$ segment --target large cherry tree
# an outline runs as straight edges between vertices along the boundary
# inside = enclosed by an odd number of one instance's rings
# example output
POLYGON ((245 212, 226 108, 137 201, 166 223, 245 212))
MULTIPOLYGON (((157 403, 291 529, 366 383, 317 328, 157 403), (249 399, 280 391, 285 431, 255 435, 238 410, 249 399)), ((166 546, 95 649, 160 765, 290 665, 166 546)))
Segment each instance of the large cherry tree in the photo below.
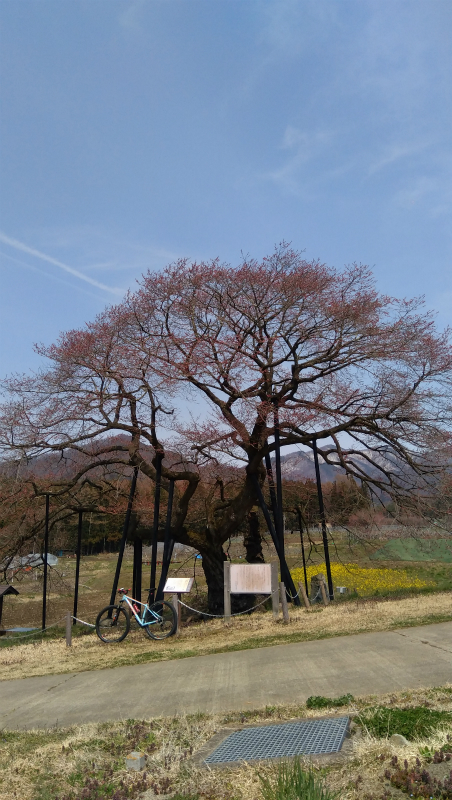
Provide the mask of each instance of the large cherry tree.
POLYGON ((176 262, 161 273, 149 272, 120 305, 108 309, 85 329, 64 334, 54 346, 39 348, 48 365, 37 375, 11 378, 5 385, 10 397, 3 406, 0 425, 2 441, 7 452, 32 458, 57 450, 63 458, 84 457, 75 480, 82 480, 94 470, 138 466, 144 475, 155 481, 157 459, 163 459, 163 483, 175 478, 177 489, 172 525, 175 540, 195 546, 202 554, 211 610, 222 608, 223 545, 246 520, 256 502, 256 480, 261 486, 265 479, 264 457, 275 452, 275 422, 283 445, 312 447, 315 439, 326 462, 342 466, 348 474, 368 484, 377 496, 390 495, 402 503, 419 502, 430 495, 446 468, 450 434, 450 395, 452 355, 448 332, 440 333, 419 300, 398 300, 378 294, 369 268, 357 265, 338 271, 318 262, 308 262, 284 244, 262 262, 246 259, 236 268, 214 261, 207 263, 176 262), (186 525, 191 506, 202 503, 205 523, 193 530, 186 525), (241 472, 228 473, 228 464, 242 465, 241 472), (209 490, 200 476, 209 468, 209 490), (144 445, 148 445, 153 458, 145 457, 144 445))

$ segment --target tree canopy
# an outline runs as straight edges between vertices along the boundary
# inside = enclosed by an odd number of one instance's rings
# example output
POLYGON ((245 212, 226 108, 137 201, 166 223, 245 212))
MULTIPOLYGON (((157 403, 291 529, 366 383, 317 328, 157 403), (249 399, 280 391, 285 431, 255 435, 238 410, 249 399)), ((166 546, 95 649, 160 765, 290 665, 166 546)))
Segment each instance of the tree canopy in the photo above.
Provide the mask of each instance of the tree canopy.
POLYGON ((202 552, 212 608, 221 604, 223 544, 245 519, 256 502, 255 477, 262 486, 265 479, 264 457, 275 450, 275 420, 279 425, 281 444, 311 447, 315 436, 325 462, 341 466, 349 475, 368 485, 379 497, 384 493, 408 504, 428 495, 446 468, 450 443, 450 399, 452 356, 449 331, 439 332, 421 300, 399 300, 379 294, 369 268, 357 264, 339 271, 318 262, 308 262, 284 243, 261 262, 246 258, 235 268, 215 260, 208 263, 175 262, 160 273, 147 272, 136 291, 80 330, 63 333, 55 344, 37 348, 47 363, 36 375, 11 377, 4 384, 7 396, 0 413, 0 442, 9 457, 33 459, 53 451, 77 462, 70 483, 79 485, 96 471, 136 466, 153 481, 157 458, 163 458, 162 480, 176 479, 177 492, 172 523, 175 540, 197 547, 202 552), (190 535, 185 524, 190 503, 196 502, 202 471, 209 467, 210 491, 204 492, 205 530, 190 535), (228 464, 242 465, 241 472, 228 473, 228 464), (143 445, 152 447, 152 459, 143 456, 143 445))

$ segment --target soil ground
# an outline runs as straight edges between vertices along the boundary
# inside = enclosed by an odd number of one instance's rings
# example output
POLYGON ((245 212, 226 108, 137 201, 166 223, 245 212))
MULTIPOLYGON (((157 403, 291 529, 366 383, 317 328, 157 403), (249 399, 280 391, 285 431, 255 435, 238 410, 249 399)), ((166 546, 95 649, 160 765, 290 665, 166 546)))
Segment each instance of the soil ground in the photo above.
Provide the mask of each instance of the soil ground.
POLYGON ((145 720, 133 720, 22 732, 1 731, 0 736, 0 800, 102 800, 114 797, 143 799, 175 793, 189 800, 263 800, 259 775, 274 779, 278 766, 269 762, 258 764, 242 764, 220 769, 205 769, 195 756, 220 729, 234 730, 241 726, 343 714, 352 716, 356 726, 342 757, 326 762, 314 762, 314 766, 328 787, 339 793, 341 800, 379 800, 383 797, 402 800, 408 795, 394 786, 386 775, 395 776, 394 758, 402 765, 405 759, 409 768, 414 767, 418 758, 422 770, 443 781, 450 771, 450 760, 434 758, 451 736, 452 724, 444 721, 430 733, 403 746, 393 745, 386 736, 378 738, 370 734, 360 717, 381 705, 395 709, 423 709, 452 712, 452 688, 450 684, 442 687, 395 693, 378 698, 372 696, 350 700, 348 706, 320 710, 308 708, 304 705, 275 706, 224 714, 201 714, 145 720), (137 774, 125 771, 125 756, 136 748, 147 754, 146 772, 137 774))

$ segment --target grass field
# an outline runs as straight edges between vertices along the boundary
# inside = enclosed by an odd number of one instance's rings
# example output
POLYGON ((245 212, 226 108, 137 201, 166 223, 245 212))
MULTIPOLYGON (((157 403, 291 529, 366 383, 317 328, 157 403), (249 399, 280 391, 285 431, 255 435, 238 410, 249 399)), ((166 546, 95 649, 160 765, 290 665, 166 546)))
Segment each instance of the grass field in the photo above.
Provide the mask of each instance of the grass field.
POLYGON ((94 633, 74 637, 71 648, 66 647, 63 629, 57 629, 54 637, 32 642, 28 639, 18 639, 16 643, 3 641, 0 648, 0 678, 4 680, 41 675, 72 672, 172 659, 281 644, 372 631, 390 630, 395 628, 446 621, 452 618, 452 594, 447 592, 393 599, 357 599, 344 603, 336 603, 324 608, 318 605, 311 610, 290 608, 290 622, 287 626, 281 620, 274 622, 271 612, 259 612, 234 618, 230 626, 225 626, 222 620, 193 622, 182 628, 180 637, 151 642, 141 630, 132 630, 129 636, 119 644, 104 645, 94 633))
POLYGON ((342 757, 314 766, 321 780, 343 800, 377 800, 381 798, 432 797, 451 798, 451 793, 414 794, 400 788, 407 785, 411 775, 422 777, 424 788, 439 780, 444 781, 450 773, 451 763, 447 754, 452 736, 452 685, 432 689, 403 692, 382 697, 351 698, 347 706, 313 709, 304 706, 272 707, 223 715, 198 715, 75 726, 71 728, 24 732, 0 731, 0 800, 129 800, 173 793, 180 800, 263 800, 260 775, 273 782, 279 766, 269 763, 254 765, 242 764, 221 769, 206 769, 196 755, 215 733, 226 728, 232 730, 244 725, 341 714, 353 717, 353 733, 342 757), (137 774, 125 771, 125 755, 137 749, 147 754, 146 772, 137 774), (400 726, 410 742, 402 747, 393 745, 386 734, 394 732, 394 726, 400 726), (378 727, 381 707, 389 710, 387 731, 382 732, 378 727))
MULTIPOLYGON (((348 535, 334 533, 334 545, 330 545, 333 565, 333 578, 335 585, 346 585, 351 589, 358 588, 358 594, 367 596, 380 595, 389 597, 418 591, 425 592, 452 591, 452 564, 445 560, 400 561, 401 550, 410 557, 418 545, 429 555, 435 547, 441 553, 447 549, 450 540, 438 538, 421 540, 408 538, 385 542, 380 539, 353 541, 348 535), (396 548, 398 555, 386 560, 375 560, 374 556, 386 548, 396 548), (385 570, 386 579, 383 574, 366 572, 375 569, 385 570), (357 570, 367 571, 359 576, 357 570), (369 580, 362 582, 363 574, 369 580)), ((109 603, 111 589, 118 554, 102 554, 83 558, 81 566, 78 613, 81 618, 92 622, 99 610, 109 603)), ((20 593, 18 597, 5 597, 2 624, 7 628, 16 626, 29 627, 40 625, 42 614, 42 573, 31 572, 13 583, 20 593)), ((68 611, 72 611, 75 573, 75 558, 62 557, 55 569, 50 569, 47 605, 47 625, 61 620, 68 611)), ((201 561, 190 558, 185 562, 171 564, 170 575, 195 576, 194 590, 187 600, 188 604, 206 610, 206 587, 201 561)), ((290 570, 297 570, 297 580, 302 580, 302 564, 299 534, 286 535, 286 554, 290 570)), ((317 542, 311 549, 306 548, 309 574, 324 570, 324 557, 322 545, 317 542)), ((121 573, 120 586, 132 587, 132 549, 127 548, 121 573)), ((228 549, 229 557, 238 564, 245 553, 241 541, 234 539, 228 549)), ((144 563, 142 591, 145 598, 149 585, 150 567, 144 563)), ((264 544, 264 555, 267 561, 275 559, 274 547, 264 544)))
MULTIPOLYGON (((108 646, 101 643, 91 629, 78 625, 74 629, 73 647, 67 648, 64 641, 63 616, 72 609, 75 564, 73 559, 60 559, 57 570, 51 570, 47 612, 48 624, 55 625, 42 636, 39 631, 30 635, 10 634, 0 639, 0 680, 109 667, 113 658, 116 665, 177 658, 298 641, 445 621, 452 618, 452 564, 439 562, 376 562, 371 556, 382 545, 381 541, 349 544, 344 537, 335 539, 333 571, 334 585, 344 585, 358 592, 345 601, 339 600, 327 608, 316 606, 309 611, 290 606, 290 624, 275 623, 271 613, 263 607, 253 614, 236 617, 228 628, 221 620, 206 620, 184 609, 181 637, 159 642, 150 642, 140 630, 133 630, 123 643, 108 646)), ((92 623, 100 609, 108 604, 117 555, 104 555, 85 557, 82 562, 78 616, 92 623)), ((42 606, 42 585, 31 575, 27 575, 24 580, 15 584, 20 592, 19 596, 7 596, 4 601, 3 623, 5 627, 31 627, 40 625, 42 606)), ((171 564, 171 574, 196 576, 194 591, 185 600, 195 608, 206 610, 206 587, 201 565, 192 558, 186 562, 171 564)), ((299 539, 293 535, 287 537, 286 545, 288 561, 297 580, 303 580, 299 539)), ((317 545, 311 551, 308 576, 324 570, 322 547, 317 545)), ((120 585, 132 586, 132 560, 130 551, 126 551, 120 585)), ((232 542, 229 555, 236 562, 243 551, 240 542, 232 542)), ((143 596, 147 595, 148 567, 143 568, 143 596)), ((267 547, 266 558, 271 558, 271 550, 267 547)))

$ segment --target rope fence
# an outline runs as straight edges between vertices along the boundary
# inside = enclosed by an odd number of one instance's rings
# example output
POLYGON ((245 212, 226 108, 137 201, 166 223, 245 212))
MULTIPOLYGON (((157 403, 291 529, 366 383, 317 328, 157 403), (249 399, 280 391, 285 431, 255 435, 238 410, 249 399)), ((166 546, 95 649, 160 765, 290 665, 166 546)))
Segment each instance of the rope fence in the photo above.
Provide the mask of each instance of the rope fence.
POLYGON ((29 637, 35 635, 41 634, 50 629, 59 625, 62 621, 66 619, 66 616, 53 623, 50 625, 45 627, 44 629, 40 628, 36 628, 35 630, 28 633, 15 636, 8 636, 2 637, 2 641, 12 640, 16 640, 29 637))
MULTIPOLYGON (((252 607, 243 611, 233 613, 229 616, 233 617, 249 613, 262 605, 267 602, 275 595, 279 595, 279 589, 266 596, 264 600, 252 607)), ((218 614, 211 614, 207 612, 201 610, 195 609, 189 606, 179 599, 178 598, 178 603, 188 609, 195 613, 213 618, 224 618, 224 614, 216 615, 218 614)))

